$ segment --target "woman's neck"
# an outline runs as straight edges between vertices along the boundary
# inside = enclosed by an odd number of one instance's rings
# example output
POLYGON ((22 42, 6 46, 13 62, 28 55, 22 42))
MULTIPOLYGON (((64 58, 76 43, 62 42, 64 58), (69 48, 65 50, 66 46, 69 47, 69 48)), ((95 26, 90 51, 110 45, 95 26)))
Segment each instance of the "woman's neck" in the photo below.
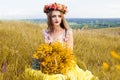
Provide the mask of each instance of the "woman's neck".
POLYGON ((62 30, 61 26, 54 26, 53 32, 55 33, 61 31, 62 30))

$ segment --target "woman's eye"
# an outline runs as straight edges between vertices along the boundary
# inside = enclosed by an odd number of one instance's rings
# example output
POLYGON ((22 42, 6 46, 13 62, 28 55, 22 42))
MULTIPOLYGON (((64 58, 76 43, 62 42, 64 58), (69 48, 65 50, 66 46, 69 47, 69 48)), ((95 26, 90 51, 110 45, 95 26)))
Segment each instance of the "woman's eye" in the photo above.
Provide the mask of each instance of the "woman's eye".
POLYGON ((61 15, 58 16, 61 18, 61 15))

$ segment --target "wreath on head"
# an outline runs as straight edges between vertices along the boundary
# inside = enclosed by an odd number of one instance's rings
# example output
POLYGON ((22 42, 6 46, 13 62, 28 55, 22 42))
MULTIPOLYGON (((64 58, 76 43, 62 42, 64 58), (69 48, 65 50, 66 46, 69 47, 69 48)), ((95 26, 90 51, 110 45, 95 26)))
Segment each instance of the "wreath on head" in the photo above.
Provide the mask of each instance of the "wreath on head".
POLYGON ((66 6, 62 4, 54 3, 52 4, 48 4, 44 6, 44 11, 45 13, 49 13, 49 11, 57 10, 63 13, 64 15, 67 11, 67 6, 66 6))

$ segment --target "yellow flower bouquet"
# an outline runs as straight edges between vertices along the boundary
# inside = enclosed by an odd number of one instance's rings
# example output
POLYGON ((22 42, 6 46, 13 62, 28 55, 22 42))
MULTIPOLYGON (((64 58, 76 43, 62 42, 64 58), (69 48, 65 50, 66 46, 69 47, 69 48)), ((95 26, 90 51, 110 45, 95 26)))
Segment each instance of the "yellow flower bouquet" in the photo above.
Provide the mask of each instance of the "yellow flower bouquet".
POLYGON ((36 50, 32 56, 34 58, 39 60, 40 61, 39 64, 40 69, 43 73, 50 74, 57 74, 62 73, 60 74, 65 74, 67 70, 68 70, 71 65, 73 60, 75 60, 75 58, 73 54, 71 49, 69 48, 67 44, 65 45, 63 45, 59 42, 53 42, 52 44, 46 43, 40 45, 38 49, 39 50, 36 50))

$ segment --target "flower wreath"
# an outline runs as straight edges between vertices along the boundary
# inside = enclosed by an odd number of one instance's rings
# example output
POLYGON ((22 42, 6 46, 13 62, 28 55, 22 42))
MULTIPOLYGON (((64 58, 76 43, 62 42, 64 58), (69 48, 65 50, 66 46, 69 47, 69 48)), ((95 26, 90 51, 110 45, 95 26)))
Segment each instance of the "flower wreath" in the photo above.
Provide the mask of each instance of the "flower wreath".
POLYGON ((44 13, 48 13, 49 11, 56 10, 61 11, 64 15, 67 11, 67 6, 66 6, 62 4, 54 3, 52 4, 48 4, 44 6, 44 13))

